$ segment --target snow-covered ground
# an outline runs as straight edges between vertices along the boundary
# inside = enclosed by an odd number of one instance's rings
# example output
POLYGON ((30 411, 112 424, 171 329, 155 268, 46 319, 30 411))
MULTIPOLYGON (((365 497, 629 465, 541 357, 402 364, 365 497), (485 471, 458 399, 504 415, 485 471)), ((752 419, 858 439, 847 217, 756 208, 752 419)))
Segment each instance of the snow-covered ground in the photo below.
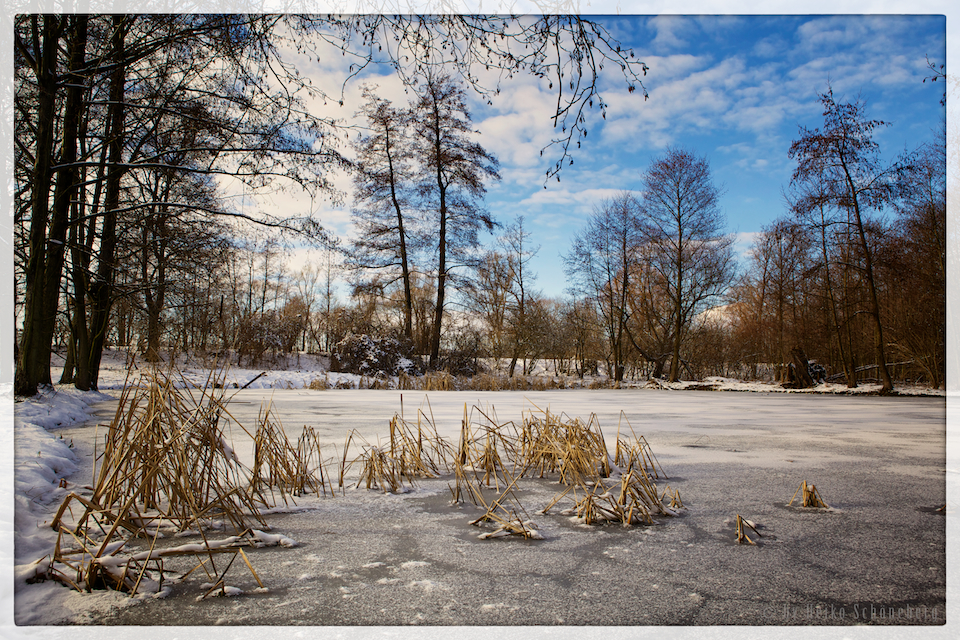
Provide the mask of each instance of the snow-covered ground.
MULTIPOLYGON (((45 525, 71 485, 89 483, 97 424, 106 424, 127 372, 119 355, 101 374, 101 393, 82 393, 64 386, 15 405, 15 429, 2 430, 10 478, 0 489, 9 510, 0 533, 12 543, 0 546, 4 576, 0 592, 3 637, 60 637, 55 626, 12 627, 14 599, 19 622, 30 625, 89 624, 309 624, 361 625, 353 630, 339 629, 347 637, 372 630, 362 625, 450 624, 486 625, 789 624, 831 624, 830 620, 783 617, 808 604, 845 607, 847 625, 855 606, 933 602, 944 589, 943 543, 954 542, 958 461, 943 450, 956 448, 956 432, 945 433, 944 397, 911 398, 633 389, 514 392, 313 391, 304 388, 325 374, 321 362, 305 358, 286 371, 229 369, 225 383, 233 419, 251 426, 267 401, 294 437, 303 425, 313 425, 327 447, 341 446, 352 428, 372 443, 385 436, 388 419, 401 410, 409 421, 422 410, 445 436, 456 442, 465 406, 494 410, 502 422, 537 407, 584 418, 595 412, 609 437, 624 415, 637 434, 644 435, 690 509, 683 517, 659 527, 620 531, 609 527, 585 530, 555 516, 535 516, 545 542, 475 541, 477 531, 462 524, 470 518, 446 505, 447 480, 424 482, 400 497, 352 489, 340 498, 301 500, 295 513, 275 516, 274 529, 300 542, 298 548, 267 551, 251 558, 271 592, 197 604, 189 593, 139 605, 119 594, 76 594, 54 583, 26 584, 32 562, 53 551, 54 533, 45 525), (837 512, 815 521, 782 508, 801 480, 814 481, 837 512), (765 527, 771 540, 757 554, 728 544, 730 518, 741 508, 765 527), (946 518, 928 512, 945 501, 951 507, 946 518)), ((711 378, 709 388, 742 391, 776 391, 773 386, 711 378)), ((201 362, 181 367, 186 379, 201 385, 210 375, 201 362)), ((533 512, 555 487, 529 488, 533 512)), ((243 458, 252 455, 240 429, 233 429, 234 446, 243 458)), ((231 637, 258 637, 253 627, 233 627, 231 637)), ((170 638, 169 629, 155 628, 148 637, 170 638)), ((328 381, 358 381, 343 374, 327 374, 328 381)), ((9 387, 1 390, 6 412, 12 404, 9 387)), ((924 632, 947 633, 949 626, 924 627, 924 632)), ((846 389, 821 386, 821 394, 846 389)), ((628 637, 627 629, 603 637, 628 637)))

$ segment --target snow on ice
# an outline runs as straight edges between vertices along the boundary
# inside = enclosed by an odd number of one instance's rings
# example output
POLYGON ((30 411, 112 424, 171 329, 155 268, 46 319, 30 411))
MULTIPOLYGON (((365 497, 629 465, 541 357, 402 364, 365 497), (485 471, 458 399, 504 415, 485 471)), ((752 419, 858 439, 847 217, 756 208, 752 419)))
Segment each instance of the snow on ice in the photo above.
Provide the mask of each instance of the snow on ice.
MULTIPOLYGON (((44 625, 95 621, 106 612, 133 605, 132 599, 120 594, 107 592, 79 595, 55 583, 29 584, 48 561, 56 536, 48 525, 53 511, 73 485, 91 482, 78 474, 85 463, 77 458, 78 443, 72 442, 72 431, 89 438, 89 424, 123 386, 126 374, 119 355, 101 374, 101 392, 81 392, 66 386, 45 389, 38 397, 17 402, 14 415, 7 414, 5 423, 16 427, 4 429, 2 446, 11 462, 13 481, 0 486, 5 501, 16 505, 2 531, 13 543, 0 550, 5 568, 9 566, 21 624, 44 625)), ((358 383, 358 376, 328 373, 318 362, 305 362, 302 369, 272 371, 229 369, 222 383, 241 403, 233 412, 239 421, 254 421, 261 403, 272 400, 281 419, 290 426, 313 425, 325 428, 328 442, 342 445, 344 433, 356 427, 372 442, 383 435, 386 421, 401 408, 399 391, 303 392, 313 380, 326 376, 332 387, 338 382, 358 383), (238 390, 250 381, 246 391, 238 390)), ((745 415, 737 401, 740 394, 716 394, 709 407, 689 408, 677 402, 651 405, 659 429, 684 429, 705 441, 693 439, 687 449, 675 449, 679 458, 691 463, 734 459, 736 452, 699 448, 711 438, 768 423, 785 412, 795 412, 797 406, 785 401, 788 395, 763 394, 771 399, 745 415), (720 415, 731 417, 736 426, 713 432, 697 425, 720 415)), ((407 392, 407 412, 422 398, 418 409, 445 426, 440 435, 456 438, 465 403, 495 407, 501 419, 514 419, 532 404, 521 392, 446 392, 430 394, 407 392)), ((583 417, 598 411, 605 429, 614 429, 617 423, 622 391, 580 392, 555 391, 539 395, 537 403, 548 397, 552 411, 583 417)), ((903 437, 880 411, 868 412, 860 405, 840 410, 838 419, 845 429, 855 423, 871 425, 870 434, 861 436, 888 447, 903 437)), ((431 562, 412 559, 390 565, 376 558, 367 558, 350 568, 344 565, 323 579, 348 580, 350 571, 431 571, 431 562)), ((698 383, 718 390, 783 392, 773 385, 713 378, 698 383)), ((386 577, 373 578, 372 584, 384 587, 407 585, 431 592, 440 584, 433 576, 416 576, 415 580, 386 577)), ((376 499, 359 490, 343 500, 323 504, 324 519, 376 499)), ((253 531, 258 544, 293 548, 298 542, 288 535, 253 531)), ((211 374, 198 363, 182 370, 185 382, 202 386, 211 374)), ((265 513, 309 517, 316 504, 280 506, 265 513)), ((243 458, 251 454, 243 445, 225 439, 220 446, 230 457, 243 458)), ((762 452, 754 464, 779 468, 803 459, 765 460, 762 452)), ((818 393, 847 393, 843 385, 819 385, 818 393)), ((300 582, 308 585, 320 574, 295 570, 300 582)), ((239 596, 244 590, 227 584, 221 595, 239 596)), ((13 404, 11 386, 0 389, 8 407, 13 404)), ((505 604, 482 605, 484 612, 500 611, 505 604)), ((169 596, 169 590, 156 589, 153 598, 169 596)), ((108 568, 113 556, 107 555, 100 562, 108 568)), ((859 391, 867 394, 876 390, 865 384, 859 391)), ((685 385, 661 385, 666 388, 682 389, 685 385)), ((633 427, 643 434, 644 425, 634 423, 633 427)), ((832 456, 827 450, 821 458, 829 462, 832 456)), ((101 423, 109 422, 109 416, 99 415, 101 423)), ((955 468, 947 478, 955 482, 955 468)))

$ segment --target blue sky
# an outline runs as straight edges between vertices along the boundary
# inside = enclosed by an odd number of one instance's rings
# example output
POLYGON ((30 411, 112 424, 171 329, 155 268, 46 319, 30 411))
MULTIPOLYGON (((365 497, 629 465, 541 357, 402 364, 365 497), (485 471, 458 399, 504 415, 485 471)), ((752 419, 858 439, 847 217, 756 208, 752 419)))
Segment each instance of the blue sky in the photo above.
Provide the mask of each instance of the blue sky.
POLYGON ((817 127, 823 122, 817 94, 831 87, 840 100, 864 99, 869 117, 891 122, 875 136, 886 156, 890 158, 931 138, 943 119, 943 83, 922 82, 927 72, 925 55, 939 64, 945 61, 945 19, 941 16, 785 16, 639 17, 600 18, 650 69, 644 83, 650 95, 646 102, 638 93, 630 94, 611 79, 603 97, 611 105, 605 121, 596 114, 573 166, 565 167, 559 182, 542 183, 548 163, 530 152, 550 133, 547 127, 521 130, 530 120, 527 106, 513 105, 478 108, 475 115, 483 144, 498 154, 503 165, 503 183, 492 187, 486 200, 490 210, 505 222, 523 213, 541 250, 535 267, 545 295, 562 295, 565 286, 560 253, 567 251, 571 237, 602 199, 623 190, 639 190, 641 172, 671 144, 689 149, 709 159, 715 182, 725 189, 721 202, 731 233, 738 233, 745 249, 753 234, 785 212, 781 191, 789 182, 793 166, 786 153, 800 126, 817 127))
MULTIPOLYGON (((502 93, 489 105, 478 96, 472 97, 472 114, 481 144, 500 159, 502 182, 490 185, 485 205, 504 225, 522 213, 539 253, 533 264, 538 286, 546 296, 563 297, 566 285, 561 256, 598 203, 622 191, 639 191, 641 172, 670 146, 681 146, 709 159, 715 182, 725 190, 721 201, 730 233, 738 234, 740 251, 747 250, 753 234, 786 212, 781 194, 794 168, 786 153, 800 126, 818 127, 822 121, 817 94, 831 86, 838 100, 865 100, 869 117, 892 123, 877 132, 876 139, 889 159, 932 138, 943 117, 943 83, 922 82, 928 72, 926 57, 940 65, 946 57, 946 19, 939 15, 751 16, 619 16, 595 17, 650 67, 644 82, 650 98, 628 93, 621 76, 608 66, 601 80, 602 96, 609 105, 605 121, 596 110, 588 114, 588 136, 560 178, 544 183, 544 174, 556 158, 539 152, 555 134, 550 121, 556 98, 544 81, 522 76, 502 83, 502 93)), ((359 105, 362 82, 378 84, 380 94, 404 105, 408 98, 396 78, 381 70, 348 85, 345 107, 332 109, 331 115, 348 119, 359 105)), ((337 208, 324 201, 313 202, 316 212, 332 232, 350 235, 349 202, 337 208)), ((319 83, 342 82, 344 59, 335 55, 303 70, 319 83)), ((305 206, 277 195, 280 208, 305 206)), ((349 177, 340 176, 337 185, 349 192, 349 177)))

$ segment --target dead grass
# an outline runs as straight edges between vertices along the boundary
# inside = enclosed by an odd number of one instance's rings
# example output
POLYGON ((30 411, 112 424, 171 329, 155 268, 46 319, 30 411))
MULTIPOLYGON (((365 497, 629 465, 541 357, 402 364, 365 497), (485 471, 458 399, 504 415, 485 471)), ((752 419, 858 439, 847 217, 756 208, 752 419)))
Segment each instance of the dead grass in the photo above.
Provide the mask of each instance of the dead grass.
POLYGON ((146 584, 161 585, 166 573, 162 560, 170 555, 198 557, 197 567, 221 581, 225 568, 217 569, 217 555, 234 554, 226 569, 241 552, 237 546, 254 527, 268 528, 258 508, 266 504, 224 437, 220 421, 227 412, 222 393, 211 378, 203 389, 175 389, 172 376, 154 370, 140 385, 126 386, 106 435, 90 496, 68 494, 50 525, 59 533, 49 575, 76 589, 88 591, 104 587, 136 593, 146 584), (204 541, 187 549, 155 549, 162 531, 195 532, 204 541), (226 530, 236 533, 227 544, 211 544, 206 532, 226 530), (149 551, 121 555, 121 551, 137 538, 149 541, 149 551))
MULTIPOLYGON (((272 403, 261 410, 254 439, 254 462, 252 470, 251 488, 253 492, 263 495, 269 492, 272 498, 271 502, 276 503, 275 495, 278 491, 281 499, 286 505, 295 498, 310 493, 327 495, 327 479, 324 469, 320 445, 313 427, 305 427, 295 447, 290 441, 282 425, 272 410, 272 403)), ((333 489, 331 485, 329 494, 333 495, 333 489)))
POLYGON ((446 371, 424 373, 422 376, 411 376, 401 372, 397 378, 397 388, 401 390, 440 391, 541 391, 560 389, 580 388, 583 381, 560 376, 509 376, 490 373, 481 373, 472 377, 464 376, 455 376, 446 371))
POLYGON ((668 492, 659 493, 654 479, 664 472, 644 439, 624 440, 617 434, 616 457, 611 457, 596 415, 592 414, 586 422, 536 409, 525 414, 520 425, 510 422, 499 423, 493 411, 482 411, 475 406, 470 414, 465 407, 460 439, 454 464, 455 484, 450 485, 453 502, 461 502, 467 499, 484 509, 485 515, 471 524, 492 521, 498 524, 498 535, 523 535, 534 526, 513 490, 522 477, 554 478, 565 487, 538 513, 545 514, 562 501, 572 502, 572 506, 560 512, 588 524, 618 522, 624 525, 652 524, 656 516, 674 516, 683 505, 677 493, 670 494, 670 507, 663 504, 668 492), (491 503, 486 500, 484 491, 492 486, 499 492, 499 497, 491 503))
POLYGON ((325 373, 323 378, 316 378, 310 381, 307 388, 313 390, 327 390, 332 388, 328 375, 325 373))
MULTIPOLYGON (((654 479, 666 477, 645 439, 637 436, 622 414, 612 453, 595 413, 583 420, 535 408, 523 414, 519 423, 498 420, 494 408, 465 407, 457 444, 440 437, 429 407, 418 410, 415 419, 405 420, 403 409, 389 421, 389 438, 373 444, 351 431, 340 454, 326 460, 315 429, 306 425, 295 443, 291 441, 270 403, 261 410, 255 431, 236 424, 254 443, 253 465, 248 468, 238 458, 224 434, 224 423, 233 424, 218 376, 212 375, 203 388, 191 388, 183 378, 153 370, 136 384, 126 386, 98 454, 91 494, 69 493, 51 524, 59 536, 46 574, 78 590, 109 588, 135 593, 160 589, 173 571, 164 563, 172 557, 192 559, 176 579, 202 571, 213 586, 206 594, 223 593, 226 573, 241 558, 259 586, 263 586, 241 546, 262 546, 267 525, 261 511, 281 504, 288 505, 305 495, 334 496, 334 474, 342 494, 348 479, 356 476, 355 487, 392 493, 408 492, 417 479, 453 476, 450 486, 453 502, 472 501, 483 513, 470 524, 494 527, 478 536, 483 539, 516 536, 534 540, 542 537, 515 490, 524 478, 552 478, 565 487, 538 513, 544 515, 562 502, 571 503, 561 512, 588 524, 615 522, 625 525, 652 524, 655 517, 676 515, 683 506, 678 492, 659 492, 654 479), (176 547, 159 543, 165 532, 200 536, 200 543, 176 547), (228 533, 226 540, 210 539, 212 531, 228 533)), ((400 375, 399 385, 419 384, 421 390, 449 390, 470 379, 482 390, 560 388, 558 379, 484 376, 465 380, 440 371, 418 378, 400 375)), ((327 376, 310 384, 315 390, 332 387, 327 376)), ((382 384, 381 378, 362 379, 360 387, 382 384)))

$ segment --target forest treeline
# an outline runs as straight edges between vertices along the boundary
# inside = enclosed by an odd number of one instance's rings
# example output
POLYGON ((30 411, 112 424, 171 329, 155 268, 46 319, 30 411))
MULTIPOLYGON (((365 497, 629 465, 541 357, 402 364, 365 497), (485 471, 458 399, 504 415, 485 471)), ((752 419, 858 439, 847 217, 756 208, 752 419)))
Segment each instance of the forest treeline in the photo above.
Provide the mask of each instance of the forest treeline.
POLYGON ((493 359, 509 375, 531 372, 537 362, 549 362, 556 373, 582 376, 601 372, 613 378, 732 376, 786 380, 795 347, 851 387, 869 378, 891 390, 898 379, 942 386, 945 367, 946 245, 945 132, 887 163, 872 134, 887 124, 869 119, 862 102, 837 102, 829 90, 822 95, 823 126, 801 130, 788 151, 797 168, 784 190, 785 212, 757 235, 746 259, 736 256, 708 161, 691 149, 671 148, 640 170, 644 188, 599 203, 562 258, 570 289, 564 298, 544 297, 530 265, 539 248, 523 217, 497 221, 483 206, 485 188, 499 177, 497 159, 476 142, 465 92, 494 95, 500 88, 481 86, 471 64, 551 78, 562 72, 569 87, 557 106, 557 160, 545 175, 555 177, 585 132, 584 110, 606 108, 596 88, 598 60, 620 65, 632 93, 646 68, 596 24, 574 17, 550 17, 519 23, 506 18, 449 17, 139 16, 19 16, 16 23, 16 149, 15 250, 17 341, 16 394, 29 396, 50 379, 53 351, 66 357, 61 382, 94 389, 104 348, 130 347, 150 362, 183 350, 228 356, 240 366, 260 366, 275 356, 300 351, 331 353, 351 335, 381 337, 426 368, 441 369, 493 359), (394 104, 365 87, 361 134, 309 112, 309 99, 340 100, 302 77, 279 49, 315 56, 317 40, 359 57, 358 69, 378 61, 392 62, 409 87, 408 104, 394 104), (355 238, 338 243, 308 211, 272 217, 226 198, 219 179, 241 180, 250 193, 296 184, 323 197, 342 198, 332 182, 335 171, 351 171, 355 238), (291 244, 308 241, 324 248, 305 266, 293 269, 285 258, 291 244), (539 43, 527 58, 498 42, 539 43), (497 238, 487 247, 480 242, 481 230, 497 238))
MULTIPOLYGON (((597 85, 604 64, 618 70, 629 91, 646 96, 641 79, 647 67, 598 23, 575 16, 372 15, 37 15, 19 14, 14 24, 14 231, 16 353, 15 394, 32 395, 51 380, 50 359, 57 334, 69 332, 64 380, 82 389, 96 388, 102 351, 107 343, 124 343, 133 329, 148 358, 156 358, 161 333, 169 343, 173 323, 199 321, 179 314, 205 316, 201 286, 224 277, 220 270, 234 267, 252 235, 268 233, 322 245, 334 242, 310 209, 271 216, 248 204, 246 197, 290 188, 337 203, 344 197, 332 178, 352 165, 342 152, 352 129, 337 119, 313 114, 309 104, 343 104, 346 83, 368 68, 391 68, 407 87, 439 87, 444 73, 482 97, 492 98, 509 77, 564 78, 564 92, 557 88, 556 114, 545 114, 557 127, 547 155, 555 159, 546 176, 557 175, 584 131, 585 111, 607 109, 597 85), (297 67, 333 58, 348 60, 340 87, 319 87, 297 67), (223 191, 224 179, 243 184, 240 197, 232 200, 223 191), (117 308, 136 308, 139 321, 134 328, 117 308), (182 290, 197 286, 197 300, 184 302, 182 290)), ((434 169, 436 199, 439 219, 456 228, 465 203, 480 194, 458 174, 456 115, 434 112, 454 138, 433 140, 446 168, 434 169)), ((245 305, 235 304, 218 281, 214 305, 222 334, 240 335, 245 327, 270 326, 262 303, 258 308, 249 289, 245 305)), ((439 269, 437 331, 444 311, 445 269, 439 269)), ((201 336, 213 335, 214 323, 207 319, 201 336)), ((241 338, 233 337, 223 345, 233 347, 241 338)))

